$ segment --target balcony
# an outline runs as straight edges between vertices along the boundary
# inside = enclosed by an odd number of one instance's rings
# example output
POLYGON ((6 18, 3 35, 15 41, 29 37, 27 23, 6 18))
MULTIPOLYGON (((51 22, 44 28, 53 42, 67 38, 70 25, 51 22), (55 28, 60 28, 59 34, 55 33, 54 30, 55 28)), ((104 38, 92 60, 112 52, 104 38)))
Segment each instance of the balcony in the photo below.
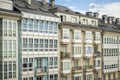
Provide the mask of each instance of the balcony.
POLYGON ((102 78, 94 78, 94 80, 102 80, 102 78))
POLYGON ((101 56, 101 52, 100 51, 96 51, 95 53, 94 51, 94 58, 99 57, 101 56))
POLYGON ((45 75, 47 74, 47 66, 42 67, 44 66, 40 66, 36 68, 35 69, 35 74, 36 76, 45 75))
POLYGON ((91 65, 87 66, 84 66, 83 69, 93 69, 93 66, 91 65))
POLYGON ((66 52, 61 52, 61 58, 70 58, 70 53, 66 52))
POLYGON ((72 71, 75 71, 82 70, 82 66, 77 66, 79 67, 72 67, 72 71))

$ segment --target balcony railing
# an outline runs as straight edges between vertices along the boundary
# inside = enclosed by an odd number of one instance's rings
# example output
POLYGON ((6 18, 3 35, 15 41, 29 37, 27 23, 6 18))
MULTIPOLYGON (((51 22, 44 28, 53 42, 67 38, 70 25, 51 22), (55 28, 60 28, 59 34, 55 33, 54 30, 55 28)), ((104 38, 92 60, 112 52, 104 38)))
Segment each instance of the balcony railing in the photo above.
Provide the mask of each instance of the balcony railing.
POLYGON ((61 58, 70 58, 70 53, 64 52, 62 53, 61 54, 61 58))
POLYGON ((94 78, 94 80, 102 80, 102 78, 94 78))
POLYGON ((96 51, 95 53, 94 51, 94 57, 100 57, 101 56, 101 52, 100 51, 96 51))
POLYGON ((36 72, 37 73, 42 73, 47 72, 47 66, 37 66, 36 70, 35 68, 36 72))
POLYGON ((82 66, 77 66, 79 67, 74 67, 73 66, 72 71, 82 70, 82 66))
POLYGON ((87 66, 82 67, 85 69, 93 69, 93 66, 91 65, 87 66))

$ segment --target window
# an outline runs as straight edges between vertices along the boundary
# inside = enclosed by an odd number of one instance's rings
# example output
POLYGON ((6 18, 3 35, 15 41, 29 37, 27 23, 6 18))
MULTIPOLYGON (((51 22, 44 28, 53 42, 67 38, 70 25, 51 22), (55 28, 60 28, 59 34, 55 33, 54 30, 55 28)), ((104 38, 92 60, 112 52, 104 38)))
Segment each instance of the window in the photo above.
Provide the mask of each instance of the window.
POLYGON ((62 15, 60 17, 62 22, 65 22, 66 20, 66 16, 62 15))
POLYGON ((55 75, 50 75, 50 80, 54 80, 53 76, 55 75))
POLYGON ((49 22, 49 31, 50 29, 49 33, 53 33, 53 22, 49 22))
POLYGON ((4 20, 3 24, 4 22, 4 28, 3 26, 4 32, 4 36, 7 36, 7 20, 5 18, 4 20))
POLYGON ((9 72, 9 78, 12 78, 12 72, 9 72))
POLYGON ((54 34, 57 34, 58 30, 58 26, 57 23, 54 23, 54 34))
POLYGON ((58 74, 54 74, 54 80, 58 80, 58 74))
POLYGON ((81 77, 82 76, 75 76, 74 75, 73 80, 82 80, 81 77))
POLYGON ((29 80, 33 80, 33 77, 29 77, 29 80))
POLYGON ((13 57, 16 57, 16 40, 13 40, 13 52, 12 53, 13 57))
POLYGON ((72 49, 73 51, 72 50, 73 54, 81 54, 81 46, 73 46, 72 48, 74 49, 72 49))
POLYGON ((95 66, 100 67, 101 63, 100 65, 101 61, 99 60, 97 60, 97 65, 95 66))
POLYGON ((33 68, 33 58, 29 58, 29 64, 28 62, 29 67, 29 71, 32 71, 33 70, 32 66, 33 68))
POLYGON ((27 19, 24 18, 23 21, 23 28, 27 28, 27 19))
POLYGON ((23 48, 27 48, 27 42, 28 44, 27 38, 23 38, 23 48))
POLYGON ((84 60, 84 67, 88 67, 89 65, 89 60, 84 60))
POLYGON ((29 48, 33 48, 33 39, 31 38, 29 38, 29 48))
POLYGON ((4 79, 7 79, 7 73, 4 73, 4 79))
POLYGON ((92 54, 92 46, 85 46, 85 51, 84 49, 85 54, 92 54))
POLYGON ((43 39, 39 39, 39 48, 43 48, 43 39))
POLYGON ((69 29, 62 29, 62 38, 65 39, 69 39, 70 33, 69 34, 69 29))
POLYGON ((29 19, 28 22, 29 29, 33 29, 33 20, 29 19))
POLYGON ((13 72, 13 78, 16 78, 16 72, 13 72))
POLYGON ((32 67, 33 65, 33 58, 29 58, 29 67, 32 67))
POLYGON ((57 40, 54 40, 54 48, 57 48, 57 40))
POLYGON ((16 30, 17 24, 15 20, 13 23, 13 36, 16 36, 16 30))
POLYGON ((27 67, 28 59, 27 58, 23 58, 23 68, 22 66, 23 70, 23 71, 27 71, 27 67))
MULTIPOLYGON (((7 58, 7 40, 4 40, 4 58, 7 58)), ((1 46, 2 46, 2 45, 1 44, 1 46)))
POLYGON ((43 24, 44 28, 45 33, 48 33, 48 22, 44 22, 44 26, 43 24))
POLYGON ((12 57, 12 40, 9 40, 9 44, 8 48, 9 52, 9 57, 12 57))
MULTIPOLYGON (((6 36, 16 36, 17 34, 16 35, 17 27, 17 21, 15 20, 7 19, 3 19, 3 35, 6 36)), ((1 32, 0 34, 1 36, 1 32)))
POLYGON ((92 74, 87 74, 85 78, 87 78, 84 80, 92 80, 92 74))
POLYGON ((88 31, 86 31, 85 34, 85 40, 92 40, 92 32, 88 31))
POLYGON ((51 38, 49 41, 49 48, 53 48, 53 40, 51 38))
POLYGON ((70 70, 70 63, 68 62, 62 62, 61 65, 62 63, 61 67, 62 71, 69 70, 70 70))
POLYGON ((53 57, 50 57, 50 63, 49 61, 50 66, 53 66, 53 57))
POLYGON ((81 36, 81 31, 77 30, 74 30, 74 40, 80 40, 81 36))
POLYGON ((48 39, 45 39, 45 48, 48 48, 48 39))
POLYGON ((76 17, 72 17, 72 23, 77 23, 77 18, 76 17))
POLYGON ((57 66, 58 62, 58 58, 56 57, 54 57, 54 65, 57 66))
POLYGON ((100 39, 100 32, 95 32, 95 33, 94 37, 95 35, 94 39, 97 41, 101 40, 100 39))
POLYGON ((42 33, 43 31, 43 22, 41 21, 39 21, 39 32, 42 33))
POLYGON ((84 19, 82 20, 83 24, 87 24, 88 26, 88 20, 86 19, 84 19))
POLYGON ((13 71, 17 72, 16 71, 16 61, 14 61, 13 64, 13 71))
POLYGON ((4 72, 7 72, 7 62, 4 62, 4 72))
POLYGON ((12 71, 12 62, 10 60, 9 65, 9 71, 12 71))
MULTIPOLYGON (((36 20, 34 20, 34 29, 38 29, 38 21, 36 20)), ((36 30, 35 31, 36 33, 36 30)))
POLYGON ((12 36, 12 23, 9 19, 9 23, 8 32, 8 36, 12 36))
POLYGON ((23 80, 28 80, 28 78, 23 78, 23 80))
POLYGON ((34 48, 38 48, 38 39, 34 39, 34 48))

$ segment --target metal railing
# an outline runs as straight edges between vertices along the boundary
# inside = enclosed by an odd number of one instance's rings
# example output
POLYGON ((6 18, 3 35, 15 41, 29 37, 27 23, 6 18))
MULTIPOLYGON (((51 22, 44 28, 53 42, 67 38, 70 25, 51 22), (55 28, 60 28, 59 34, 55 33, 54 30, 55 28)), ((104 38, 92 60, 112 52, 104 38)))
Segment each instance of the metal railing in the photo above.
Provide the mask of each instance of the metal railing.
POLYGON ((70 53, 66 52, 62 52, 64 53, 61 53, 61 58, 70 58, 70 53))
POLYGON ((94 51, 94 57, 98 57, 101 56, 101 52, 100 51, 96 51, 95 53, 94 51))
POLYGON ((47 66, 37 66, 35 70, 36 73, 40 73, 47 72, 47 66))
POLYGON ((79 67, 72 67, 72 71, 81 70, 82 70, 82 66, 77 66, 79 67))
POLYGON ((84 66, 83 69, 93 69, 93 66, 91 65, 87 66, 84 66))

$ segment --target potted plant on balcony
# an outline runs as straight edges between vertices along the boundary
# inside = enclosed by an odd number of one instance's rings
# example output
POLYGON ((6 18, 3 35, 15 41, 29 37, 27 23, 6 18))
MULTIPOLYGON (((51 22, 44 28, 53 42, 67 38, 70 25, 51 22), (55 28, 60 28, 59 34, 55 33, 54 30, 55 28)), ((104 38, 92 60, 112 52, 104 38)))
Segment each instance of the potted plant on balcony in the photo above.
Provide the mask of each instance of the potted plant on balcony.
POLYGON ((64 52, 62 51, 60 51, 60 54, 63 59, 64 56, 64 52))

